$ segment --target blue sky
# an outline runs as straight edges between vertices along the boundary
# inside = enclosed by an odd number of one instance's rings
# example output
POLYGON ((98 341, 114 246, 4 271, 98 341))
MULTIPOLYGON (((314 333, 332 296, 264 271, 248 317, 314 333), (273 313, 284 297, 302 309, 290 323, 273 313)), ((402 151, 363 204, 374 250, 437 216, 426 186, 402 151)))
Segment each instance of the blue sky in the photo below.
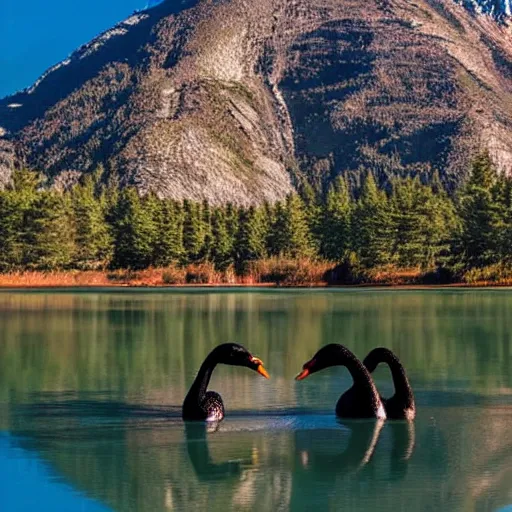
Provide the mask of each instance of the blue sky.
POLYGON ((32 84, 46 69, 63 59, 76 48, 107 28, 127 17, 136 9, 144 9, 148 0, 90 0, 86 2, 71 0, 0 0, 0 98, 13 93, 32 84))

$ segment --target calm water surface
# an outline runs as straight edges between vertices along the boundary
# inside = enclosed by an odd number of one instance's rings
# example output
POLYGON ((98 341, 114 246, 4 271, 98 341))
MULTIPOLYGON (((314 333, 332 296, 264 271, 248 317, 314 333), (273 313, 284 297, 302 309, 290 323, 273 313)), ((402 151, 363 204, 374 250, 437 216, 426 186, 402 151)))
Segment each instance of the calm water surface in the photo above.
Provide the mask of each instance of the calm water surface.
MULTIPOLYGON (((511 511, 512 496, 512 291, 499 291, 220 291, 0 292, 0 509, 6 512, 32 510, 71 511, 255 510, 259 511, 316 510, 418 510, 511 511), (415 423, 355 421, 338 422, 333 415, 336 399, 352 382, 345 368, 330 368, 299 384, 292 378, 320 346, 333 342, 343 342, 362 359, 374 346, 386 346, 397 352, 407 369, 416 392, 418 413, 415 423), (206 354, 218 343, 237 340, 264 360, 272 378, 269 382, 245 368, 218 366, 210 386, 223 395, 228 416, 216 432, 208 432, 201 426, 184 424, 180 418, 180 404, 206 354)), ((379 367, 374 378, 384 396, 392 391, 389 371, 379 367)))

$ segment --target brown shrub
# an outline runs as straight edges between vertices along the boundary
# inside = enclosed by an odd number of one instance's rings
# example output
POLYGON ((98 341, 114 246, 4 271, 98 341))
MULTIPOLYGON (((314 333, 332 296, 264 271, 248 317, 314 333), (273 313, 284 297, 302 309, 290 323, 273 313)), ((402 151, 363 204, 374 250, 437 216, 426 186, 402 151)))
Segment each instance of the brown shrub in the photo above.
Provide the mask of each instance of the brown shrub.
POLYGON ((230 265, 222 274, 222 283, 224 284, 233 285, 240 284, 240 280, 237 275, 234 266, 230 265))
POLYGON ((24 272, 13 272, 0 274, 0 287, 63 287, 86 286, 108 286, 109 281, 105 273, 100 271, 79 271, 57 272, 26 271, 24 272))
POLYGON ((321 284, 325 284, 325 275, 332 265, 328 262, 305 259, 294 260, 277 258, 268 259, 252 262, 249 264, 246 276, 250 278, 253 283, 275 283, 276 285, 293 286, 308 286, 321 284))
POLYGON ((106 276, 108 280, 119 284, 131 282, 140 279, 140 273, 132 270, 120 270, 122 269, 108 272, 106 276))
POLYGON ((416 284, 421 279, 422 273, 421 268, 398 268, 392 265, 387 265, 385 266, 379 267, 369 270, 364 273, 367 281, 374 284, 389 285, 395 286, 399 285, 416 284))
POLYGON ((163 284, 168 285, 181 285, 186 283, 186 272, 184 268, 178 267, 170 267, 162 270, 162 280, 163 284))
POLYGON ((193 284, 197 285, 202 284, 212 284, 221 283, 221 273, 215 270, 214 264, 208 263, 202 263, 200 264, 191 264, 186 267, 186 271, 185 282, 188 284, 193 284))
POLYGON ((481 268, 474 268, 465 272, 462 277, 463 282, 467 284, 492 285, 508 285, 512 284, 512 268, 508 265, 501 263, 491 265, 481 268))

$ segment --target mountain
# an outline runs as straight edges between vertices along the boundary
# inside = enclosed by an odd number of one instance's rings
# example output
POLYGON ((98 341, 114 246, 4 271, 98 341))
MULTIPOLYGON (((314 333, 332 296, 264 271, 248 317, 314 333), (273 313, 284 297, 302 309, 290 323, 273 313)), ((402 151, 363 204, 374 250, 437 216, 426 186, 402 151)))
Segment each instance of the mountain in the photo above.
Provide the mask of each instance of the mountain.
POLYGON ((465 7, 452 0, 188 0, 168 1, 137 13, 78 49, 67 59, 50 69, 30 88, 0 101, 0 175, 5 182, 13 160, 44 171, 58 185, 72 183, 80 173, 91 171, 101 164, 119 175, 122 184, 133 183, 142 191, 153 190, 162 196, 247 204, 283 198, 302 178, 319 185, 346 171, 356 178, 360 168, 373 168, 382 181, 395 174, 440 172, 445 183, 455 184, 463 180, 471 154, 487 147, 501 170, 512 168, 512 37, 506 18, 510 1, 464 1, 465 7))

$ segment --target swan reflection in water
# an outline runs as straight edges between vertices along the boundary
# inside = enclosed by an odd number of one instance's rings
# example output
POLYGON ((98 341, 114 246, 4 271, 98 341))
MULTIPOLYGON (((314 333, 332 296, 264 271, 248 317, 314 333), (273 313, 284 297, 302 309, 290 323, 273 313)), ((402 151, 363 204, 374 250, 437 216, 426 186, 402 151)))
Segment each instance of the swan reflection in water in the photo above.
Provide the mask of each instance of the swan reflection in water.
MULTIPOLYGON (((320 475, 323 479, 327 472, 336 478, 342 475, 361 472, 370 463, 377 447, 384 425, 390 434, 391 442, 389 453, 391 475, 393 479, 402 479, 406 474, 409 461, 414 451, 415 433, 413 422, 386 422, 378 419, 377 421, 360 421, 341 423, 339 429, 297 430, 293 432, 294 460, 294 478, 305 472, 320 475), (346 446, 341 451, 336 448, 346 446)), ((219 423, 204 423, 186 422, 185 433, 188 457, 199 481, 211 481, 242 477, 243 473, 254 470, 258 465, 258 450, 254 445, 251 453, 244 458, 215 462, 211 455, 208 443, 208 435, 215 435, 219 428, 219 423)))
POLYGON ((334 502, 346 499, 340 495, 348 485, 353 494, 362 500, 366 500, 368 485, 377 485, 378 481, 400 480, 406 477, 408 467, 408 463, 413 454, 415 441, 414 424, 409 422, 356 421, 344 423, 341 427, 343 431, 326 431, 296 432, 297 463, 293 478, 292 508, 304 505, 319 507, 326 510, 331 508, 334 502), (383 464, 388 458, 391 465, 383 464))
POLYGON ((415 439, 414 422, 388 422, 378 420, 346 422, 340 425, 344 432, 334 430, 312 431, 299 431, 295 433, 296 458, 291 505, 292 510, 296 507, 330 509, 334 501, 343 500, 338 494, 348 484, 355 495, 361 493, 361 499, 365 499, 369 483, 373 485, 380 480, 400 480, 406 477, 409 461, 414 453, 415 439), (387 441, 378 451, 378 461, 374 458, 382 437, 391 442, 391 447, 387 441), (391 461, 389 467, 380 463, 387 458, 391 461), (340 484, 345 479, 346 485, 340 484))
POLYGON ((299 467, 306 471, 312 471, 323 475, 323 472, 346 473, 361 469, 370 461, 377 445, 384 422, 383 420, 355 422, 342 427, 349 430, 348 441, 345 434, 335 430, 297 431, 295 435, 296 456, 299 460, 299 467), (344 450, 339 451, 339 447, 343 445, 344 438, 346 446, 344 450))
POLYGON ((393 480, 399 480, 404 478, 407 473, 409 461, 413 454, 415 446, 415 424, 411 421, 397 421, 395 422, 388 422, 388 428, 390 428, 392 437, 392 446, 390 462, 390 475, 393 480))
POLYGON ((210 453, 207 436, 218 431, 219 426, 219 422, 210 422, 206 423, 198 422, 185 422, 185 433, 188 457, 197 476, 198 480, 208 482, 206 481, 227 480, 233 478, 241 479, 244 469, 248 469, 254 466, 256 459, 254 452, 251 458, 230 460, 223 462, 215 463, 210 453))
POLYGON ((343 423, 342 427, 349 431, 345 449, 340 452, 336 449, 343 443, 339 431, 334 430, 314 431, 297 431, 295 435, 297 452, 300 459, 300 465, 306 470, 322 471, 322 467, 327 471, 334 471, 337 475, 360 471, 371 462, 378 444, 384 425, 391 432, 392 444, 390 455, 390 468, 393 473, 400 473, 403 477, 407 470, 407 464, 413 454, 415 442, 415 432, 414 423, 405 421, 395 422, 386 422, 382 420, 375 421, 360 421, 343 423))

